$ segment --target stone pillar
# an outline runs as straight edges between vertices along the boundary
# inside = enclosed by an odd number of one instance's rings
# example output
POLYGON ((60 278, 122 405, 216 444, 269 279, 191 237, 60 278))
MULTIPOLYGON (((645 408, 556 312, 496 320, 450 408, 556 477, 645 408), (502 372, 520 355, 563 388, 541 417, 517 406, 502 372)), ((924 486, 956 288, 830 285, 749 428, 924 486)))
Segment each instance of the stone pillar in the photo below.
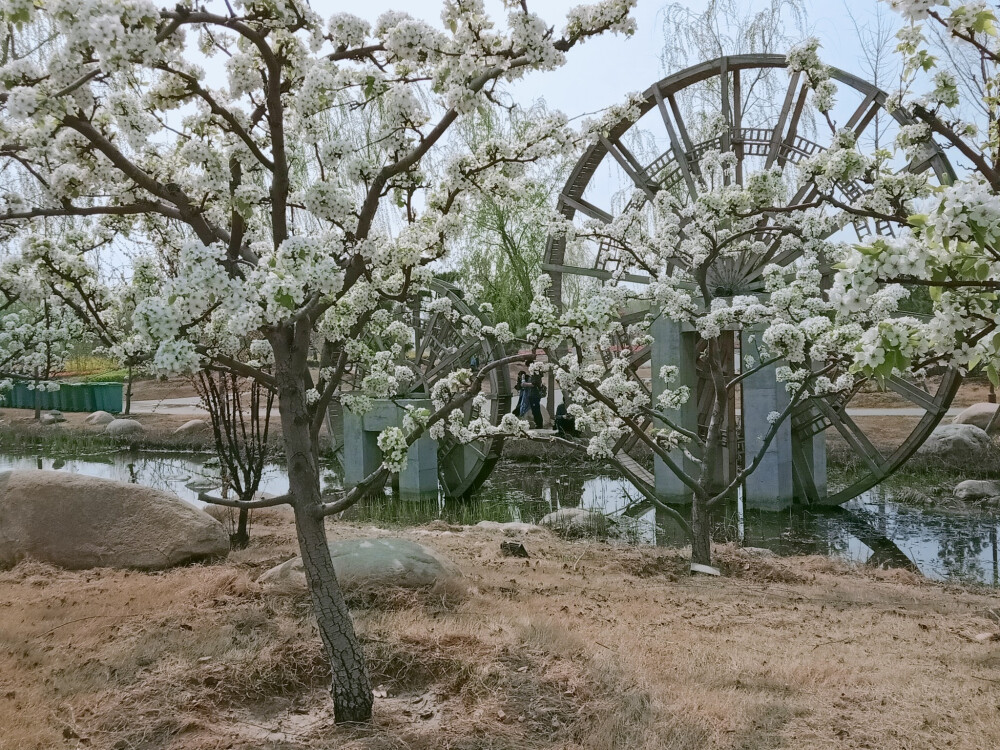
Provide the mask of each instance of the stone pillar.
MULTIPOLYGON (((378 434, 388 427, 402 425, 406 406, 430 408, 430 402, 422 400, 376 400, 371 411, 360 418, 346 409, 344 413, 344 484, 349 487, 356 485, 372 472, 378 468, 382 461, 382 454, 377 445, 378 434)), ((398 474, 399 495, 404 499, 425 499, 438 497, 437 442, 424 433, 408 450, 406 467, 398 474)))
MULTIPOLYGON (((756 470, 745 481, 744 503, 746 507, 775 511, 785 509, 791 505, 795 496, 792 472, 792 440, 790 419, 786 419, 779 427, 756 470)), ((788 405, 788 395, 784 384, 776 381, 776 365, 770 365, 747 377, 742 383, 742 417, 745 446, 745 461, 748 466, 756 457, 763 444, 765 436, 772 427, 768 420, 768 414, 781 411, 788 405)), ((752 348, 745 345, 742 351, 749 352, 752 348)))
POLYGON ((399 493, 401 498, 407 500, 419 500, 436 499, 439 494, 439 487, 437 453, 437 442, 424 433, 408 450, 406 467, 399 473, 399 493))
POLYGON ((364 426, 364 417, 360 417, 345 409, 343 415, 344 471, 343 481, 346 487, 353 487, 378 468, 382 460, 382 455, 377 445, 377 433, 365 431, 364 426))
MULTIPOLYGON (((698 428, 696 349, 697 335, 696 331, 685 331, 682 325, 663 316, 657 316, 650 327, 653 340, 651 347, 651 371, 652 391, 654 402, 666 387, 659 373, 663 366, 675 366, 679 370, 677 379, 669 387, 689 386, 691 392, 690 399, 678 409, 671 410, 667 415, 673 423, 686 430, 696 432, 698 428)), ((672 504, 689 504, 692 499, 692 490, 658 457, 654 458, 655 492, 662 501, 672 504)), ((687 472, 696 475, 699 469, 697 464, 684 456, 682 451, 677 450, 671 455, 672 459, 687 472)))

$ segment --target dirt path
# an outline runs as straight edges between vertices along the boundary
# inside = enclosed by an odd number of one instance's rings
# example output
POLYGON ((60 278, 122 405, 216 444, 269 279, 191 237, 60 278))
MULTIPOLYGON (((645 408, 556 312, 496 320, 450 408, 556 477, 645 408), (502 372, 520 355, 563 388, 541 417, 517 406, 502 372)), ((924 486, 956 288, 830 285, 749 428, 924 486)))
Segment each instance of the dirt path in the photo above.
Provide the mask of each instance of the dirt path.
POLYGON ((154 574, 106 571, 70 573, 28 562, 0 576, 0 727, 0 749, 62 747, 171 749, 440 748, 734 748, 981 748, 994 746, 1000 731, 1000 634, 995 593, 931 584, 908 573, 855 570, 823 558, 766 558, 732 548, 716 549, 724 578, 691 578, 677 552, 562 541, 542 531, 524 537, 530 560, 500 557, 501 530, 451 529, 439 524, 400 533, 331 523, 331 537, 395 534, 428 544, 452 557, 465 572, 465 581, 422 596, 387 590, 354 594, 354 608, 379 693, 374 727, 367 729, 334 728, 324 688, 327 677, 303 595, 266 589, 253 582, 263 570, 295 552, 291 522, 284 512, 258 514, 252 547, 222 563, 154 574))

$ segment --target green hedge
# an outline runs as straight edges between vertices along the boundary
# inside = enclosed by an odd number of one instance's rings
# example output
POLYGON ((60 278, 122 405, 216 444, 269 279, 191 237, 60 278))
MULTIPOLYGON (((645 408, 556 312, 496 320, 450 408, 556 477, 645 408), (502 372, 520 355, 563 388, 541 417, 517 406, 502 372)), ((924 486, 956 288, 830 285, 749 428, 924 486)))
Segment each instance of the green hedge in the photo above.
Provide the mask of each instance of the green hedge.
POLYGON ((128 372, 125 368, 118 370, 113 370, 101 373, 85 376, 82 382, 91 383, 121 383, 125 382, 128 376, 128 372))

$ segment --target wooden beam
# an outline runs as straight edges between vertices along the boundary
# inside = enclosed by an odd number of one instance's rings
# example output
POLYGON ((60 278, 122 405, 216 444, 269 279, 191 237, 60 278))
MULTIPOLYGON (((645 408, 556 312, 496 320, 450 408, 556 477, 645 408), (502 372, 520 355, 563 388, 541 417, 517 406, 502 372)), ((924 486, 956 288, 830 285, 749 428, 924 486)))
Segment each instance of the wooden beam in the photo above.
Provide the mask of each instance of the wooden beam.
POLYGON ((698 194, 697 188, 687 160, 686 149, 681 143, 675 130, 661 93, 658 87, 654 87, 654 96, 670 141, 675 160, 688 188, 692 200, 696 199, 698 194))

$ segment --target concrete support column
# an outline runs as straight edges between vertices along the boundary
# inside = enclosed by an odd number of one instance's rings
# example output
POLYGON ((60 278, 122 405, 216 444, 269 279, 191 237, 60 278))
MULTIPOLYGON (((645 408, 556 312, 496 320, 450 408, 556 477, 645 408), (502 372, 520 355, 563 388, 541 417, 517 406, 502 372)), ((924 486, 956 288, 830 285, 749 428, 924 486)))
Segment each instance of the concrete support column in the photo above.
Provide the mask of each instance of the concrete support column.
MULTIPOLYGON (((652 392, 654 401, 667 387, 660 375, 662 366, 673 366, 678 368, 678 377, 669 387, 673 389, 686 384, 690 389, 691 395, 687 402, 678 409, 671 410, 667 415, 674 424, 688 431, 697 432, 698 426, 696 349, 697 332, 684 330, 682 325, 659 315, 652 324, 651 367, 652 392)), ((658 457, 654 459, 655 490, 657 495, 664 502, 674 504, 686 504, 692 502, 692 490, 658 457)), ((671 459, 689 473, 696 476, 699 469, 698 464, 687 458, 679 450, 671 454, 671 459)))
MULTIPOLYGON (((789 507, 792 503, 795 495, 792 471, 792 441, 790 420, 786 419, 779 427, 756 470, 746 478, 744 499, 745 507, 776 511, 789 507)), ((775 364, 762 369, 742 381, 742 418, 745 443, 745 461, 748 466, 760 452, 766 435, 772 427, 768 420, 768 415, 773 412, 780 412, 788 405, 788 396, 784 383, 777 382, 775 364)), ((752 348, 745 345, 743 350, 749 352, 752 348)))
POLYGON ((382 455, 377 445, 378 433, 365 431, 364 426, 364 417, 356 415, 345 408, 343 415, 344 471, 343 481, 346 487, 354 487, 381 465, 382 455))
MULTIPOLYGON (((389 426, 401 426, 407 406, 430 408, 430 401, 408 400, 395 402, 387 400, 377 400, 370 411, 362 417, 353 414, 347 409, 344 413, 344 484, 349 487, 356 485, 379 467, 382 461, 382 453, 377 444, 378 435, 389 426)), ((438 497, 437 442, 425 434, 408 449, 406 466, 398 475, 399 495, 404 499, 425 499, 438 497)))
POLYGON ((439 492, 437 449, 437 442, 424 433, 408 450, 406 467, 399 473, 399 494, 402 499, 411 500, 437 499, 439 492))

